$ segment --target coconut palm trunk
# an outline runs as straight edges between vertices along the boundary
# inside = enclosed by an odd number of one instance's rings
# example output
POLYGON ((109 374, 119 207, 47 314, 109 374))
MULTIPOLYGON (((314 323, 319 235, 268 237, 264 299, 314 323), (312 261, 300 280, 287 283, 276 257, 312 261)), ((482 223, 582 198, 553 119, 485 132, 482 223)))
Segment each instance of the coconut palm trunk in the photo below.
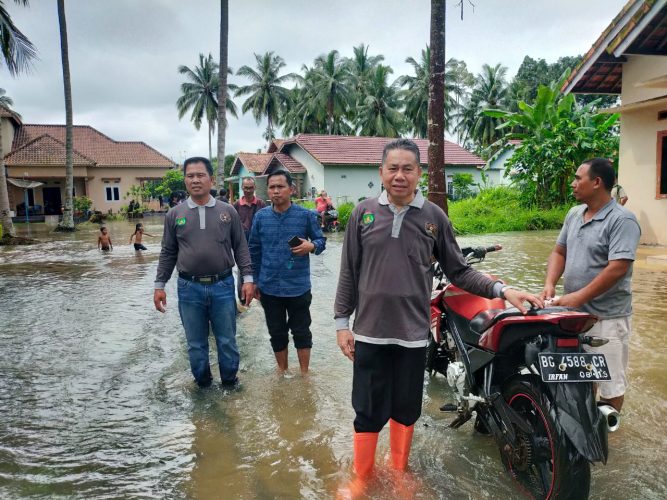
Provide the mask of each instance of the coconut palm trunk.
POLYGON ((2 122, 0 119, 0 222, 2 226, 2 232, 3 238, 15 236, 15 231, 10 214, 8 190, 5 171, 4 152, 2 146, 2 122))
POLYGON ((218 145, 217 150, 218 160, 217 177, 216 182, 218 189, 222 188, 224 184, 225 145, 225 137, 227 124, 226 117, 227 85, 228 63, 228 42, 229 20, 229 4, 228 0, 221 0, 220 37, 219 85, 218 92, 218 145))
POLYGON ((73 208, 73 200, 72 196, 74 187, 73 182, 73 119, 71 85, 68 52, 67 32, 64 0, 58 0, 57 4, 58 8, 59 27, 61 43, 61 52, 65 101, 66 117, 66 142, 65 195, 65 203, 63 213, 63 218, 58 229, 65 231, 74 231, 73 208))
POLYGON ((430 47, 431 51, 428 113, 428 196, 429 200, 441 207, 447 214, 448 210, 447 204, 444 145, 445 119, 444 105, 445 95, 445 34, 446 0, 431 0, 430 47))

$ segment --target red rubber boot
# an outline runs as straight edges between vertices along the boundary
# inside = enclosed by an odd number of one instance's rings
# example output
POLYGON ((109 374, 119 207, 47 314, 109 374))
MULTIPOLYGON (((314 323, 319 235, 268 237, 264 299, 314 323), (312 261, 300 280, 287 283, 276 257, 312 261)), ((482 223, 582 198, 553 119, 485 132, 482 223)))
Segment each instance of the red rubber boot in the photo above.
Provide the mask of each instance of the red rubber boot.
POLYGON ((407 467, 414 430, 414 425, 406 426, 399 423, 392 419, 390 421, 390 445, 392 461, 392 465, 395 470, 405 471, 407 467))

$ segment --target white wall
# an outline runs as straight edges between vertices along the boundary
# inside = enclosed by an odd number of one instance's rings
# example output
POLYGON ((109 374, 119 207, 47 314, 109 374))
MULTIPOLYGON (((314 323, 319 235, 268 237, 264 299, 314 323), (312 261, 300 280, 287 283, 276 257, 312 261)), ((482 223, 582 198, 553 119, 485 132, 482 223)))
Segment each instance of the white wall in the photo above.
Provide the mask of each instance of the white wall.
POLYGON ((303 188, 304 192, 309 192, 311 187, 315 187, 318 193, 323 189, 327 189, 325 186, 324 167, 314 158, 297 144, 293 144, 284 150, 284 152, 299 162, 306 168, 307 172, 304 177, 304 184, 303 188))
POLYGON ((361 197, 371 197, 378 196, 381 191, 381 182, 378 166, 327 166, 324 173, 324 188, 327 192, 335 206, 337 206, 348 201, 356 204, 361 197))

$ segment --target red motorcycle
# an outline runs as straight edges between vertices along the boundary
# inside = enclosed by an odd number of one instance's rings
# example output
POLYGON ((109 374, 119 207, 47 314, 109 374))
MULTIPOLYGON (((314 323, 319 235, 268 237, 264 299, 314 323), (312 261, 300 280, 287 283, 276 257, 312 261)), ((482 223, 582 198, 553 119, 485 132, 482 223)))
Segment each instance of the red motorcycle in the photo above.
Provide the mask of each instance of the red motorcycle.
MULTIPOLYGON (((606 462, 608 453, 607 440, 608 425, 617 425, 618 413, 597 407, 592 382, 611 380, 604 355, 583 352, 582 345, 602 346, 607 340, 584 335, 598 321, 594 315, 561 307, 534 309, 524 316, 515 308, 507 308, 503 299, 488 299, 473 295, 448 282, 439 265, 434 263, 434 286, 430 305, 431 317, 431 332, 427 353, 426 369, 430 374, 441 373, 452 387, 456 401, 442 406, 441 410, 458 414, 449 426, 456 429, 476 415, 475 429, 495 437, 504 467, 527 494, 536 499, 588 498, 590 483, 590 462, 606 462)), ((461 249, 468 263, 482 262, 488 252, 499 250, 500 246, 461 249)))

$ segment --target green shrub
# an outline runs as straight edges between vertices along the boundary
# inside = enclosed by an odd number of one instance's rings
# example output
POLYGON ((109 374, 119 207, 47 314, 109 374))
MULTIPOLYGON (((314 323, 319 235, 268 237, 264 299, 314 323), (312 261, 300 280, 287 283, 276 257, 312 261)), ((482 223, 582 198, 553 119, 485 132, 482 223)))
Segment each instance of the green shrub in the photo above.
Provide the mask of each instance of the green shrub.
POLYGON ((348 223, 351 213, 354 208, 355 204, 351 202, 347 202, 338 206, 337 210, 338 212, 338 220, 341 230, 345 229, 348 223))
POLYGON ((449 216, 457 234, 475 234, 514 231, 553 229, 559 229, 570 206, 566 205, 553 207, 548 209, 526 208, 521 205, 521 194, 519 190, 509 187, 500 186, 482 190, 476 198, 462 200, 449 203, 449 216))
POLYGON ((314 201, 310 200, 297 200, 296 203, 297 204, 307 209, 311 209, 312 210, 316 208, 316 205, 314 201))
POLYGON ((85 196, 80 196, 78 197, 74 197, 72 201, 73 201, 73 207, 75 211, 80 212, 84 212, 91 209, 93 202, 89 197, 85 196))

